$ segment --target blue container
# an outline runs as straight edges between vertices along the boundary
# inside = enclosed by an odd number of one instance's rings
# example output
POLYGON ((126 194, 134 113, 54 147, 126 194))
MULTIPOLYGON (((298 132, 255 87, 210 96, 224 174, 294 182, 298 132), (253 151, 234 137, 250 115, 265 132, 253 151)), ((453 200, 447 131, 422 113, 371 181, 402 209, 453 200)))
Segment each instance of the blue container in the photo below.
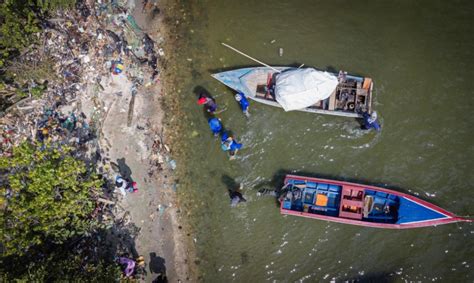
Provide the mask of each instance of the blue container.
POLYGON ((291 201, 287 200, 285 201, 283 201, 283 208, 286 209, 290 210, 291 208, 291 201))

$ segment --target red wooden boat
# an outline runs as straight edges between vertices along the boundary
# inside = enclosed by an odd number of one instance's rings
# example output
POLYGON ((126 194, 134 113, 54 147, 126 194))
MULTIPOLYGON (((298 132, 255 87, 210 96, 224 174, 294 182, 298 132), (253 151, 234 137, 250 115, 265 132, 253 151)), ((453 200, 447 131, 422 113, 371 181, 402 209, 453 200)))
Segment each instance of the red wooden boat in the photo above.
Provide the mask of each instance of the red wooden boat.
POLYGON ((291 175, 287 175, 280 196, 280 214, 285 214, 355 225, 380 228, 400 229, 424 227, 459 222, 472 222, 472 219, 463 218, 432 204, 410 195, 378 187, 339 181, 324 179, 291 175))

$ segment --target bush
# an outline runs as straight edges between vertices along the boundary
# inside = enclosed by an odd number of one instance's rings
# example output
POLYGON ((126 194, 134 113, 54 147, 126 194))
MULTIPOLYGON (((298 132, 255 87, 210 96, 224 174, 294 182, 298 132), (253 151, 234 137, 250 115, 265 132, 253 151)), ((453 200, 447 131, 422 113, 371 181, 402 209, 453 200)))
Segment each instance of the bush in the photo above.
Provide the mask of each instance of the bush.
POLYGON ((60 8, 65 8, 73 6, 76 0, 6 0, 0 2, 0 67, 3 67, 8 60, 17 55, 24 49, 31 45, 35 40, 33 34, 41 31, 39 26, 40 17, 50 12, 60 8))
POLYGON ((93 230, 98 225, 90 216, 95 207, 95 202, 92 197, 101 185, 101 182, 95 174, 87 170, 84 162, 77 160, 69 153, 73 150, 69 147, 57 147, 50 145, 46 145, 41 148, 37 145, 26 142, 13 149, 13 156, 0 158, 0 168, 3 172, 4 181, 2 201, 4 208, 0 217, 0 233, 5 255, 23 255, 36 245, 51 244, 60 244, 77 235, 83 235, 93 230))

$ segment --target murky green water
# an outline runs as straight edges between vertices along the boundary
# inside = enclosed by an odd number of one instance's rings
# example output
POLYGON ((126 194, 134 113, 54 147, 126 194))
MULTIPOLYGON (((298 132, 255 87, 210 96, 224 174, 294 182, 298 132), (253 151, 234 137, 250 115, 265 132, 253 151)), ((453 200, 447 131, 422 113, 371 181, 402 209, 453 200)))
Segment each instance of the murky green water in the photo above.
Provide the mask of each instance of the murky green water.
POLYGON ((409 192, 460 215, 473 215, 474 153, 473 139, 474 75, 474 1, 235 1, 207 0, 191 4, 187 46, 180 50, 181 100, 189 118, 182 121, 189 133, 182 138, 189 146, 188 159, 177 165, 187 167, 187 177, 182 179, 179 189, 193 206, 191 219, 195 228, 200 271, 205 282, 318 281, 361 279, 408 281, 472 282, 474 278, 474 226, 470 224, 457 224, 403 231, 378 230, 281 215, 272 197, 256 197, 256 189, 280 183, 284 174, 289 172, 376 184, 409 192), (234 100, 231 91, 210 77, 211 72, 242 66, 256 66, 253 62, 221 46, 218 42, 226 42, 272 65, 301 65, 346 70, 360 75, 371 76, 375 82, 375 108, 381 117, 383 129, 380 134, 359 131, 357 122, 352 119, 297 112, 289 112, 252 102, 250 119, 246 120, 234 100), (218 116, 245 146, 233 162, 220 149, 220 143, 211 135, 201 108, 197 105, 193 91, 198 85, 207 89, 227 111, 218 116), (233 182, 244 183, 247 202, 231 209, 227 189, 233 182), (280 46, 284 50, 282 58, 278 53, 280 46))

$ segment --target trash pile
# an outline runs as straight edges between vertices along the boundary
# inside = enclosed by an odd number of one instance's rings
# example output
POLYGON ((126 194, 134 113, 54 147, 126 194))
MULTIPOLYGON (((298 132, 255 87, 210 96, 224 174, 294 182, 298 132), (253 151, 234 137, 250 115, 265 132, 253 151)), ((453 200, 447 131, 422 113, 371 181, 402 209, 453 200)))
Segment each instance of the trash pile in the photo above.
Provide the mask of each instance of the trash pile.
POLYGON ((84 144, 100 134, 101 122, 106 110, 100 98, 100 92, 104 90, 102 82, 111 75, 124 74, 133 82, 132 96, 136 94, 143 85, 150 85, 157 82, 159 74, 158 63, 159 58, 164 55, 161 48, 156 51, 157 44, 150 36, 141 30, 129 12, 132 7, 127 6, 129 1, 94 1, 92 5, 85 1, 77 1, 76 10, 60 11, 50 19, 44 19, 41 23, 43 30, 39 37, 40 45, 32 48, 20 57, 20 61, 34 65, 38 62, 52 61, 54 74, 49 74, 47 79, 40 81, 35 78, 25 82, 29 91, 38 86, 45 86, 43 94, 40 98, 29 93, 27 97, 16 103, 0 114, 0 155, 9 157, 13 146, 26 139, 41 141, 49 140, 54 142, 84 144), (88 118, 82 109, 81 98, 94 103, 88 118))
MULTIPOLYGON (((111 109, 111 104, 106 105, 105 90, 112 78, 128 79, 131 84, 131 89, 119 89, 113 94, 119 96, 129 92, 131 96, 127 125, 131 126, 134 97, 141 94, 143 88, 159 83, 161 61, 164 57, 164 51, 160 46, 162 39, 156 41, 139 27, 130 13, 134 7, 128 5, 135 1, 119 0, 106 0, 96 1, 76 0, 76 9, 58 12, 50 18, 42 20, 38 43, 19 58, 24 64, 35 66, 36 62, 51 62, 49 75, 45 79, 31 78, 20 83, 27 86, 25 92, 27 96, 16 102, 0 113, 0 156, 11 156, 13 147, 26 140, 42 143, 48 142, 72 146, 76 149, 74 154, 89 161, 97 161, 98 171, 105 182, 103 194, 94 197, 96 204, 92 216, 107 228, 127 227, 132 225, 126 221, 129 212, 115 202, 116 198, 138 191, 137 184, 125 178, 112 180, 107 174, 113 165, 108 158, 101 156, 108 147, 100 142, 104 141, 110 146, 108 139, 101 139, 103 122, 111 109), (41 95, 34 95, 31 90, 38 87, 42 89, 41 95), (112 197, 114 187, 118 188, 120 194, 112 197)), ((159 134, 148 123, 146 127, 138 128, 155 141, 151 150, 149 176, 166 168, 176 169, 176 162, 169 157, 170 150, 163 140, 163 133, 159 134)), ((96 235, 87 235, 74 246, 83 254, 98 258, 99 248, 110 236, 102 238, 96 235), (88 242, 91 237, 96 240, 88 242)), ((121 242, 131 234, 126 231, 117 233, 117 242, 121 242)))
POLYGON ((161 171, 165 169, 165 162, 167 162, 172 170, 176 170, 176 163, 174 160, 170 160, 169 154, 171 149, 163 142, 163 133, 155 134, 151 154, 149 158, 149 164, 150 166, 148 170, 148 177, 152 177, 155 172, 161 171))
MULTIPOLYGON (((39 35, 38 45, 31 48, 18 59, 22 66, 34 66, 46 62, 49 70, 46 77, 36 77, 20 76, 27 79, 16 84, 24 86, 27 95, 0 112, 0 156, 11 156, 13 147, 26 140, 42 143, 49 142, 73 146, 78 157, 96 161, 101 160, 100 154, 104 151, 99 140, 102 134, 102 124, 111 107, 105 107, 105 96, 101 94, 112 76, 124 76, 133 83, 130 92, 132 98, 141 93, 141 88, 158 83, 160 71, 157 66, 164 54, 158 43, 141 30, 130 13, 133 7, 126 6, 130 1, 111 0, 93 1, 77 0, 76 9, 65 11, 59 11, 49 19, 41 20, 42 31, 39 35), (41 87, 42 95, 35 95, 31 90, 41 87)), ((110 197, 114 182, 104 179, 107 184, 104 188, 104 195, 96 197, 96 207, 92 216, 108 227, 117 225, 117 215, 127 215, 110 197)), ((161 142, 154 153, 157 161, 155 169, 163 163, 163 150, 170 150, 161 142)), ((134 112, 129 112, 129 127, 134 112)), ((135 184, 133 191, 137 189, 135 184)))

